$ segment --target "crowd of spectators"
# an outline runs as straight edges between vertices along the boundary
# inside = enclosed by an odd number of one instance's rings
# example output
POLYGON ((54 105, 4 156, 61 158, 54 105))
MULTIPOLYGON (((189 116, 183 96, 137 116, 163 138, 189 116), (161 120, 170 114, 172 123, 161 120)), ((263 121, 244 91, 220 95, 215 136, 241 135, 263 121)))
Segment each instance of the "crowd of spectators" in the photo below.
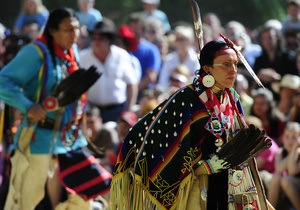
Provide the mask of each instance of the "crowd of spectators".
MULTIPOLYGON (((94 64, 103 75, 99 80, 88 92, 87 135, 91 141, 91 149, 105 167, 111 171, 115 163, 117 154, 124 136, 139 118, 145 115, 175 91, 190 83, 199 67, 198 56, 199 51, 192 23, 170 21, 165 13, 159 9, 160 0, 141 0, 142 11, 130 14, 123 24, 118 26, 111 20, 94 8, 95 0, 77 0, 78 4, 77 14, 81 23, 80 36, 77 42, 80 52, 81 66, 85 67, 94 64)), ((217 14, 210 12, 203 15, 204 43, 214 40, 221 40, 219 34, 222 33, 230 39, 238 46, 248 62, 262 82, 265 88, 256 85, 243 65, 239 63, 239 72, 236 84, 236 89, 240 96, 248 123, 254 124, 258 127, 266 130, 267 135, 272 138, 274 146, 257 158, 258 165, 270 202, 279 209, 300 209, 300 77, 300 0, 287 0, 286 7, 287 15, 283 20, 272 19, 253 29, 246 28, 242 23, 235 20, 224 23, 218 18, 217 14)), ((24 0, 22 8, 12 28, 8 28, 0 23, 0 69, 12 59, 21 47, 38 37, 41 32, 49 14, 48 9, 43 5, 41 0, 24 0)), ((0 110, 1 116, 5 116, 5 120, 0 122, 3 127, 2 143, 0 147, 0 210, 7 189, 9 174, 9 155, 11 150, 10 146, 19 118, 18 111, 10 109, 3 110, 0 103, 0 110)))

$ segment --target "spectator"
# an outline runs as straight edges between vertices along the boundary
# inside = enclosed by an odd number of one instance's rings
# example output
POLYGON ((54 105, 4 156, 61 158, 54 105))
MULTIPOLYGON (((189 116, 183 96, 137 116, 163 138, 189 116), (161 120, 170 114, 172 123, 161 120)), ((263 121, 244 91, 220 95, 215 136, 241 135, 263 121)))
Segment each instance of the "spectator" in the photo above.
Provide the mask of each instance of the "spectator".
POLYGON ((104 123, 111 121, 117 122, 118 118, 123 110, 130 109, 135 103, 136 105, 138 89, 137 90, 138 80, 131 62, 131 58, 127 51, 119 47, 114 44, 117 34, 115 26, 112 20, 106 18, 102 21, 97 23, 94 30, 90 31, 91 47, 80 52, 81 64, 82 67, 87 67, 92 64, 97 67, 97 71, 102 73, 101 78, 89 89, 87 94, 88 100, 92 105, 97 106, 100 110, 101 117, 104 123))
MULTIPOLYGON (((272 144, 272 146, 260 154, 256 157, 257 166, 266 191, 268 191, 270 182, 275 171, 275 156, 279 148, 276 142, 272 139, 271 138, 272 144)), ((262 122, 258 117, 252 116, 247 116, 246 121, 249 125, 252 124, 256 126, 261 129, 263 129, 262 122)))
POLYGON ((146 19, 145 20, 145 26, 144 24, 145 30, 144 28, 145 32, 144 35, 145 39, 146 39, 151 42, 152 42, 153 44, 155 39, 156 41, 157 37, 161 37, 164 36, 165 32, 165 31, 162 25, 161 21, 155 18, 148 18, 146 19))
POLYGON ((291 110, 294 105, 296 97, 300 88, 300 77, 296 75, 293 75, 287 74, 285 75, 284 75, 280 82, 275 82, 271 84, 273 91, 279 94, 279 100, 274 109, 274 112, 279 119, 284 122, 289 121, 290 119, 291 110))
MULTIPOLYGON (((288 120, 293 121, 300 123, 300 90, 297 90, 296 93, 296 95, 293 107, 291 108, 290 115, 290 119, 288 120)), ((296 65, 299 73, 300 75, 300 52, 299 50, 295 53, 297 53, 296 65)))
POLYGON ((164 35, 160 36, 156 36, 152 42, 154 44, 158 47, 161 57, 161 61, 163 62, 166 56, 169 52, 169 43, 167 35, 164 35))
MULTIPOLYGON (((188 68, 190 77, 191 79, 195 74, 195 73, 200 67, 198 58, 193 44, 195 39, 194 34, 193 27, 186 25, 179 25, 174 28, 175 40, 175 50, 167 55, 164 60, 161 71, 160 71, 158 84, 163 88, 168 89, 170 74, 171 76, 171 71, 180 65, 184 65, 188 68)), ((192 82, 192 79, 188 82, 192 82)))
POLYGON ((39 36, 41 31, 38 26, 38 23, 34 22, 28 22, 24 24, 21 30, 21 34, 25 35, 29 37, 33 40, 34 40, 39 36))
POLYGON ((298 0, 287 0, 286 6, 286 10, 288 14, 282 21, 282 27, 281 31, 283 35, 284 35, 289 32, 293 31, 298 32, 300 32, 300 1, 298 0))
POLYGON ((150 99, 141 104, 140 109, 138 113, 138 116, 141 118, 148 114, 148 113, 156 108, 159 104, 159 103, 158 99, 152 98, 154 99, 150 99))
POLYGON ((147 19, 150 18, 155 18, 162 22, 163 28, 165 32, 169 32, 171 29, 171 28, 167 15, 162 11, 158 9, 157 9, 160 3, 160 0, 141 0, 142 4, 143 10, 141 13, 143 17, 147 19))
MULTIPOLYGON (((274 28, 270 27, 265 27, 263 26, 260 30, 258 37, 259 38, 259 42, 262 48, 262 54, 256 58, 253 69, 258 75, 265 87, 271 90, 271 83, 279 80, 286 74, 298 75, 296 67, 296 60, 295 56, 292 52, 284 50, 281 45, 281 39, 278 30, 274 28)), ((273 91, 274 97, 276 102, 279 98, 278 94, 273 91)))
POLYGON ((80 28, 80 34, 76 42, 79 49, 81 52, 81 50, 89 48, 91 43, 90 44, 90 39, 89 34, 87 28, 87 26, 86 25, 82 25, 80 28))
POLYGON ((138 121, 138 117, 134 112, 127 110, 126 110, 122 112, 118 120, 117 129, 118 134, 119 138, 120 141, 124 141, 123 140, 126 136, 129 131, 130 128, 134 126, 134 124, 138 121))
POLYGON ((110 172, 112 172, 115 164, 117 151, 118 151, 119 141, 118 134, 115 128, 108 126, 104 123, 101 127, 97 132, 93 143, 99 148, 101 148, 101 153, 103 153, 103 155, 98 157, 101 164, 104 168, 110 172))
POLYGON ((43 5, 42 0, 24 0, 23 3, 21 11, 18 16, 16 22, 15 22, 13 30, 20 33, 25 24, 29 22, 36 22, 38 25, 38 30, 41 30, 46 22, 49 16, 49 12, 47 8, 43 5))
POLYGON ((137 79, 138 77, 138 82, 140 82, 142 73, 142 70, 140 62, 137 57, 132 54, 132 52, 137 50, 138 44, 135 33, 133 31, 128 25, 124 24, 125 25, 121 25, 118 29, 118 35, 120 39, 120 47, 124 48, 130 54, 132 62, 132 64, 134 68, 137 79))
POLYGON ((251 91, 251 95, 253 99, 253 104, 251 107, 250 111, 250 115, 258 117, 262 122, 262 125, 267 135, 271 137, 274 141, 275 140, 278 145, 281 145, 280 140, 280 138, 282 134, 284 129, 285 123, 280 120, 275 114, 274 112, 274 108, 275 104, 274 105, 273 95, 271 91, 267 89, 261 88, 256 89, 251 91))
POLYGON ((276 174, 272 178, 269 186, 268 197, 271 204, 279 209, 284 209, 278 207, 278 203, 281 198, 282 192, 286 196, 296 210, 300 209, 300 199, 299 201, 300 193, 300 180, 299 176, 300 172, 300 127, 299 123, 293 122, 288 122, 285 128, 282 138, 282 142, 283 144, 276 154, 275 159, 275 166, 276 174))
POLYGON ((144 89, 150 88, 154 88, 154 86, 157 82, 157 80, 161 66, 161 56, 158 47, 144 38, 144 18, 138 13, 132 13, 127 21, 129 26, 134 32, 138 43, 136 51, 131 51, 133 55, 137 57, 140 62, 142 69, 142 73, 141 80, 139 83, 139 96, 144 89))
POLYGON ((178 90, 179 89, 189 84, 191 80, 191 76, 188 68, 184 65, 180 65, 178 66, 172 70, 170 76, 169 80, 171 92, 170 93, 172 94, 178 90))
POLYGON ((286 49, 292 51, 290 52, 295 52, 299 49, 300 45, 300 39, 299 41, 300 35, 300 29, 297 33, 297 31, 290 31, 285 33, 284 36, 284 46, 282 46, 286 49))
POLYGON ((220 40, 220 33, 222 33, 224 32, 224 28, 222 26, 221 22, 219 18, 216 13, 210 12, 208 13, 206 13, 203 18, 203 23, 209 25, 211 27, 213 35, 213 40, 220 40))
POLYGON ((88 106, 86 113, 86 125, 85 134, 88 139, 93 142, 95 142, 96 135, 98 131, 99 131, 103 124, 101 117, 99 109, 96 107, 95 107, 88 105, 87 108, 88 106))
POLYGON ((77 0, 77 4, 79 9, 76 13, 79 19, 80 25, 86 25, 88 30, 93 30, 97 22, 102 21, 103 18, 99 10, 98 10, 94 8, 95 4, 95 0, 77 0))
POLYGON ((241 102, 244 110, 244 115, 247 116, 249 115, 251 107, 252 107, 253 103, 253 99, 250 95, 250 90, 247 79, 246 78, 243 74, 238 73, 237 75, 236 82, 236 90, 240 97, 241 102))
POLYGON ((145 89, 141 94, 137 104, 135 106, 133 110, 138 116, 140 118, 146 114, 153 109, 157 105, 158 105, 157 95, 155 93, 155 89, 145 89), (150 101, 152 101, 151 103, 147 103, 150 101), (151 105, 154 104, 153 106, 151 105))
MULTIPOLYGON (((167 85, 166 88, 162 89, 163 90, 160 89, 161 93, 158 98, 158 101, 162 101, 166 99, 178 90, 187 85, 190 84, 192 76, 190 74, 188 67, 184 65, 179 65, 172 70, 171 69, 169 80, 167 85)), ((160 88, 159 84, 156 88, 157 89, 159 89, 160 88)))
MULTIPOLYGON (((205 23, 202 24, 203 30, 203 40, 204 44, 205 44, 213 40, 214 38, 214 36, 213 31, 211 26, 205 23)), ((198 43, 198 41, 199 40, 195 39, 196 44, 194 45, 196 46, 198 45, 197 41, 198 43)), ((198 48, 197 51, 199 53, 198 51, 200 50, 198 48)))

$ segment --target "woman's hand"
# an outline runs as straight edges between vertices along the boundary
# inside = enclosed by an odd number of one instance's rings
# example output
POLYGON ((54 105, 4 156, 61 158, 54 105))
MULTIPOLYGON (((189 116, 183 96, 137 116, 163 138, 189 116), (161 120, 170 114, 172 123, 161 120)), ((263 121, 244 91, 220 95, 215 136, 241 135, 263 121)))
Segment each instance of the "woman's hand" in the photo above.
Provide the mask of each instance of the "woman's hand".
POLYGON ((218 173, 222 171, 223 170, 227 169, 231 166, 225 161, 226 160, 220 159, 215 155, 213 155, 212 158, 211 158, 207 160, 201 160, 197 163, 198 167, 195 170, 195 175, 212 174, 218 173))
POLYGON ((45 116, 46 116, 47 112, 41 105, 37 104, 33 105, 33 106, 29 108, 28 113, 27 111, 28 117, 32 118, 35 122, 42 120, 45 116))

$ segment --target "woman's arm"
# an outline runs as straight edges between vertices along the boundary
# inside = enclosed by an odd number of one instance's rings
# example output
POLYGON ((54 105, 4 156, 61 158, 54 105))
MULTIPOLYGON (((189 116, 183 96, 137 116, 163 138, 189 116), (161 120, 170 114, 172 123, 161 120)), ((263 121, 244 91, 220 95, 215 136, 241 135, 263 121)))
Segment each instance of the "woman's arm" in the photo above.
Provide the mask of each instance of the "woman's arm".
POLYGON ((281 174, 287 169, 287 157, 283 158, 282 157, 283 148, 280 148, 276 154, 275 159, 275 172, 281 174))
POLYGON ((287 158, 287 170, 289 175, 296 175, 300 173, 300 143, 296 142, 295 142, 292 149, 287 158))

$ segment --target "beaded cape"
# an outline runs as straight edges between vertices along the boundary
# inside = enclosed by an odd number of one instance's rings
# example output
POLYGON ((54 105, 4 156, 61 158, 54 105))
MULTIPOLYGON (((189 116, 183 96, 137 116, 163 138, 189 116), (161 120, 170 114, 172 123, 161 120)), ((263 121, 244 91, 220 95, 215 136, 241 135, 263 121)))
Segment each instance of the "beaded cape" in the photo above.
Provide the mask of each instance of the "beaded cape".
POLYGON ((199 99, 199 91, 195 89, 195 84, 184 87, 179 90, 158 106, 135 124, 124 140, 123 145, 119 154, 111 186, 110 199, 111 209, 184 209, 188 198, 189 192, 193 178, 192 168, 199 159, 204 157, 201 151, 204 140, 208 140, 214 143, 216 137, 205 128, 205 126, 210 117, 204 104, 199 99))

